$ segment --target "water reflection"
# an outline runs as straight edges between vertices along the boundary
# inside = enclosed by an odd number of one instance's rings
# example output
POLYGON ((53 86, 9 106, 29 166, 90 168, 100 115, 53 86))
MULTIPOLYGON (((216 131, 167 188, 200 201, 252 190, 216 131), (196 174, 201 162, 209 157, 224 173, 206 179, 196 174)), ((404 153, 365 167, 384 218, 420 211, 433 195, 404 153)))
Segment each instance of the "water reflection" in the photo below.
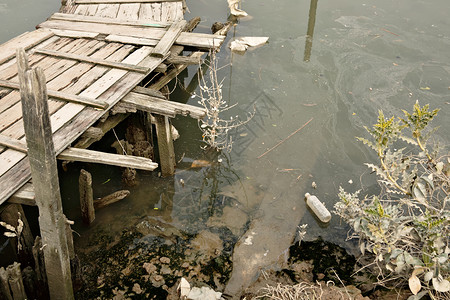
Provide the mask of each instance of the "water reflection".
POLYGON ((310 61, 310 59, 312 48, 313 39, 314 31, 316 16, 318 0, 311 0, 309 14, 308 26, 307 30, 305 46, 304 57, 304 61, 310 61))

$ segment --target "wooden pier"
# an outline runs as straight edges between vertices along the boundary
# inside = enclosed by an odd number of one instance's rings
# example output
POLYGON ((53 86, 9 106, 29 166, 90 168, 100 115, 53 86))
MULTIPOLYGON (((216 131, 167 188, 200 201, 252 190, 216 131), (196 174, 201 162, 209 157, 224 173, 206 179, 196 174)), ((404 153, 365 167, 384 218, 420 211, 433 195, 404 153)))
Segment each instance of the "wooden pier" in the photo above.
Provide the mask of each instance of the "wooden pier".
MULTIPOLYGON (((29 112, 25 111, 23 83, 45 80, 44 86, 51 132, 50 145, 53 139, 53 154, 60 160, 93 162, 154 171, 159 164, 147 158, 97 152, 87 148, 133 112, 142 111, 150 114, 155 123, 160 155, 159 165, 164 176, 173 174, 175 164, 170 123, 170 119, 180 114, 199 119, 206 115, 202 108, 170 101, 160 90, 190 64, 198 64, 205 53, 211 50, 217 50, 223 43, 225 36, 218 34, 193 33, 192 30, 198 22, 187 22, 184 18, 185 0, 63 0, 61 9, 36 27, 34 31, 24 33, 0 46, 0 205, 10 203, 30 205, 38 205, 40 212, 47 203, 39 203, 38 191, 43 198, 42 187, 34 188, 32 182, 43 184, 42 178, 32 178, 32 173, 38 176, 34 169, 40 167, 34 162, 30 165, 31 158, 36 156, 27 132, 31 132, 29 112), (20 63, 18 48, 23 49, 24 62, 20 63), (26 75, 28 70, 36 70, 35 75, 26 75), (186 57, 181 53, 189 53, 186 57)), ((58 228, 59 241, 65 244, 62 229, 58 228)), ((63 213, 55 210, 51 212, 58 216, 63 213)), ((44 224, 47 228, 53 224, 44 224)))

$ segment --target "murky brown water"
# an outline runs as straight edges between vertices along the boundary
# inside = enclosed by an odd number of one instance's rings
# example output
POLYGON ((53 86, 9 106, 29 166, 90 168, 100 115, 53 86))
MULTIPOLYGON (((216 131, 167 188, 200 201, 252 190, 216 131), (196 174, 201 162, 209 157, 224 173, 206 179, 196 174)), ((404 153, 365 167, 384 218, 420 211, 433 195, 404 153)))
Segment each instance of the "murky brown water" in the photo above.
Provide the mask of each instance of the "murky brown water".
MULTIPOLYGON (((261 233, 259 244, 271 248, 277 237, 303 223, 308 224, 307 238, 319 237, 345 245, 346 229, 335 216, 327 227, 319 225, 305 206, 303 195, 307 192, 317 195, 331 210, 340 185, 350 190, 362 189, 367 193, 377 188, 363 162, 373 162, 375 158, 364 145, 356 141, 355 136, 365 136, 364 126, 374 124, 380 108, 388 115, 401 115, 401 109, 410 110, 417 99, 423 104, 430 103, 432 108, 442 108, 435 123, 441 126, 437 134, 439 141, 448 145, 450 129, 450 63, 449 59, 450 39, 449 0, 424 1, 420 0, 379 0, 357 1, 351 0, 317 1, 317 11, 310 11, 311 0, 277 1, 273 0, 255 1, 243 0, 242 8, 252 16, 242 20, 229 34, 227 44, 233 36, 269 36, 269 44, 240 55, 232 54, 226 44, 219 54, 220 76, 224 78, 224 98, 238 105, 232 113, 241 115, 251 107, 256 107, 256 115, 251 121, 234 133, 235 144, 231 153, 223 163, 200 169, 190 169, 190 163, 197 159, 209 159, 201 149, 201 135, 196 121, 181 117, 173 121, 182 136, 175 143, 177 161, 181 159, 174 179, 162 179, 153 174, 140 174, 140 184, 127 199, 98 212, 96 222, 91 228, 77 227, 83 238, 102 230, 116 235, 125 227, 148 215, 157 216, 192 235, 209 226, 232 226, 233 220, 208 223, 209 218, 215 215, 215 206, 235 207, 249 220, 256 218, 269 227, 261 233), (312 119, 311 123, 262 158, 258 157, 312 119), (307 40, 308 23, 310 32, 314 28, 313 39, 307 40), (315 14, 315 24, 310 20, 315 14), (311 188, 314 181, 317 189, 311 188)), ((52 1, 0 1, 1 30, 0 41, 32 28, 60 6, 52 1), (26 16, 24 20, 13 16, 19 12, 26 16)), ((190 12, 186 17, 202 16, 199 31, 208 32, 213 22, 227 20, 226 0, 188 1, 190 12)), ((91 165, 98 195, 121 189, 120 169, 91 165)), ((79 223, 75 179, 64 188, 68 215, 79 223)), ((172 98, 195 105, 197 101, 181 89, 173 93, 172 98)), ((186 87, 195 75, 195 67, 179 78, 186 87)))

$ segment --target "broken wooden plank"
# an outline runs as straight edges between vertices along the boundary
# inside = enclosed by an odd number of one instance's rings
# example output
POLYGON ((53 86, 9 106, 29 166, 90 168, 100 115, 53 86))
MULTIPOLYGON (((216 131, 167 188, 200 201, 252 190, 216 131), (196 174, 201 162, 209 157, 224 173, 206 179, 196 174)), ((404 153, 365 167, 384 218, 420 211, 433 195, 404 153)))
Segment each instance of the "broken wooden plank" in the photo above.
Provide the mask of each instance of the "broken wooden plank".
POLYGON ((148 3, 167 2, 178 2, 183 0, 75 0, 75 4, 102 4, 121 3, 148 3))
POLYGON ((91 63, 108 67, 113 68, 131 71, 134 72, 144 73, 144 74, 148 72, 148 68, 143 67, 134 65, 117 62, 109 61, 102 59, 98 59, 87 56, 70 53, 65 53, 60 51, 56 51, 44 49, 37 49, 35 53, 38 53, 58 57, 68 59, 70 59, 82 62, 91 63))
MULTIPOLYGON (((96 108, 105 109, 108 107, 108 103, 94 99, 89 98, 75 95, 71 95, 64 92, 49 90, 47 93, 49 97, 54 98, 60 100, 82 104, 91 106, 96 108)), ((17 90, 20 88, 18 83, 2 80, 0 80, 0 87, 10 88, 17 90)))
POLYGON ((181 20, 175 23, 174 23, 168 28, 167 32, 161 39, 155 47, 151 55, 157 57, 164 57, 168 52, 170 48, 174 43, 177 38, 179 37, 187 22, 185 20, 181 20))
POLYGON ((171 101, 138 93, 132 92, 126 96, 119 102, 129 106, 131 106, 138 110, 159 114, 174 118, 178 113, 184 116, 189 116, 196 119, 202 119, 205 117, 206 113, 205 109, 186 104, 171 101))
POLYGON ((158 164, 149 159, 141 157, 131 156, 126 156, 117 154, 105 153, 103 152, 90 150, 73 148, 68 148, 59 154, 57 158, 61 160, 78 161, 94 163, 98 163, 117 166, 122 167, 126 167, 150 171, 152 171, 158 167, 158 164))
POLYGON ((87 22, 105 24, 111 24, 131 26, 138 26, 151 27, 164 28, 170 26, 171 23, 167 22, 160 22, 145 20, 145 21, 125 19, 119 17, 115 19, 96 16, 89 16, 79 15, 60 13, 54 13, 48 20, 62 20, 78 22, 87 22))
POLYGON ((176 64, 195 65, 200 65, 201 63, 201 57, 193 56, 184 56, 174 55, 170 55, 166 60, 167 63, 172 64, 176 64))

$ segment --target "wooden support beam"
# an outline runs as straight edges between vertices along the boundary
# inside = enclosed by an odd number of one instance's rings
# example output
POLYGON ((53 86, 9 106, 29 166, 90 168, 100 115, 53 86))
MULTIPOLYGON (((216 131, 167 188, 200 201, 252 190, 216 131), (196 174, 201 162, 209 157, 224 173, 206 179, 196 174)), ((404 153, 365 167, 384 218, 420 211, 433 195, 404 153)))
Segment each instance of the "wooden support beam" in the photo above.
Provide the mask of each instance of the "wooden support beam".
POLYGON ((159 153, 160 158, 161 172, 163 176, 172 176, 175 171, 175 164, 176 166, 175 157, 171 128, 168 116, 155 115, 157 138, 159 153))
POLYGON ((165 34, 158 43, 153 50, 154 51, 150 54, 153 56, 158 57, 164 57, 167 53, 176 40, 180 35, 182 31, 187 23, 186 20, 181 20, 175 23, 174 23, 170 26, 165 34))
POLYGON ((34 189, 31 183, 29 182, 28 182, 20 189, 9 198, 8 202, 11 203, 26 205, 32 206, 36 206, 35 196, 34 189))
MULTIPOLYGON (((153 84, 149 87, 150 89, 159 90, 163 88, 165 86, 179 74, 185 69, 189 66, 186 64, 180 64, 182 65, 177 65, 170 71, 164 76, 160 78, 157 82, 153 84)), ((194 52, 190 57, 194 59, 200 59, 202 55, 203 56, 204 52, 194 52)))
MULTIPOLYGON (((108 103, 94 99, 73 95, 58 91, 48 90, 47 93, 48 97, 54 98, 58 100, 62 100, 75 103, 82 104, 90 106, 97 108, 104 109, 108 108, 108 103)), ((12 89, 19 90, 19 84, 17 83, 5 80, 0 80, 0 87, 8 88, 12 89)))
POLYGON ((107 67, 135 72, 141 73, 145 74, 149 72, 149 69, 145 67, 135 65, 127 64, 99 59, 94 58, 87 56, 70 53, 60 52, 62 51, 56 51, 44 49, 38 49, 34 52, 41 54, 44 54, 50 56, 52 56, 64 59, 69 59, 87 63, 90 63, 107 67))
POLYGON ((91 174, 83 169, 81 169, 79 179, 79 191, 80 199, 81 213, 82 219, 84 223, 90 225, 95 219, 95 214, 93 194, 92 183, 92 178, 91 174))
POLYGON ((206 115, 206 109, 190 105, 167 100, 139 93, 129 92, 119 103, 132 108, 143 111, 162 115, 170 117, 174 117, 179 114, 197 119, 203 119, 206 115))
POLYGON ((26 138, 29 149, 28 154, 39 213, 40 229, 43 241, 46 270, 51 299, 74 299, 71 277, 70 264, 65 226, 65 216, 63 215, 56 160, 50 121, 45 76, 41 68, 30 70, 24 49, 18 49, 16 55, 18 63, 18 69, 22 107, 24 124, 26 138))
POLYGON ((57 158, 61 160, 78 161, 94 163, 98 163, 117 166, 124 167, 139 169, 143 170, 152 171, 158 167, 158 164, 149 159, 141 157, 131 156, 127 156, 116 154, 106 153, 97 151, 82 149, 73 148, 69 148, 60 153, 57 158))
POLYGON ((122 3, 148 3, 175 2, 179 2, 183 0, 75 0, 75 4, 103 4, 122 3))
MULTIPOLYGON (((110 130, 115 127, 129 116, 129 114, 118 114, 116 115, 108 117, 104 122, 102 122, 98 123, 95 128, 99 129, 103 133, 102 137, 110 130)), ((83 134, 81 137, 74 146, 76 148, 86 149, 87 148, 95 142, 99 140, 98 137, 90 137, 83 134)))

